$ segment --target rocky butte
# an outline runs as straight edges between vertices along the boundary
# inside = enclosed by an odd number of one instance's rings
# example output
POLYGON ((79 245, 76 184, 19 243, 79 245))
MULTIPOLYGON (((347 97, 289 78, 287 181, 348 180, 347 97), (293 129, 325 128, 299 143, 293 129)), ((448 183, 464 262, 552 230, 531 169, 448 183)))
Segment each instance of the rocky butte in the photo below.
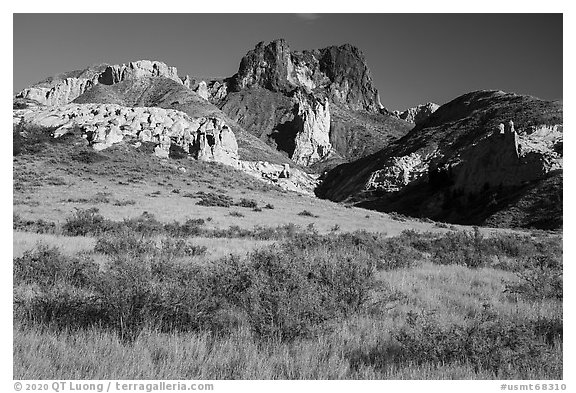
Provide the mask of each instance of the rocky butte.
POLYGON ((320 49, 297 51, 292 50, 285 40, 280 39, 267 43, 261 42, 243 57, 236 74, 224 80, 208 82, 209 91, 217 94, 208 98, 248 131, 301 165, 318 167, 331 167, 335 163, 348 161, 385 146, 393 139, 405 134, 411 128, 410 124, 383 112, 378 92, 374 85, 364 56, 358 48, 348 44, 320 49))

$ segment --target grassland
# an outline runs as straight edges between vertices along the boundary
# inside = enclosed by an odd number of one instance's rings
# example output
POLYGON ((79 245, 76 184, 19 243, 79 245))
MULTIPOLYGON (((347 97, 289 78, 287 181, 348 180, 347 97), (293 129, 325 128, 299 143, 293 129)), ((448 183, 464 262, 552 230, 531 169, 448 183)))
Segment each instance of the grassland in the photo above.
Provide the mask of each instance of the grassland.
POLYGON ((14 159, 14 271, 13 371, 15 379, 531 379, 562 379, 562 236, 556 233, 503 231, 460 227, 361 210, 289 193, 222 166, 179 160, 163 163, 143 151, 125 145, 95 154, 75 139, 54 141, 38 139, 23 143, 14 159))

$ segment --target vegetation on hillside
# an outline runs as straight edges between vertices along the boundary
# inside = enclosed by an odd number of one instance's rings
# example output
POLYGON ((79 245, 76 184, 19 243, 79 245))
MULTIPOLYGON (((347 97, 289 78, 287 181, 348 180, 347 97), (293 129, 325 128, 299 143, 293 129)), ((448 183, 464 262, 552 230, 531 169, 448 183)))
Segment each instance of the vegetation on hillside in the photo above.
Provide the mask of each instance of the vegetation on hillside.
POLYGON ((15 378, 206 378, 437 378, 464 378, 561 379, 562 375, 562 251, 559 237, 543 234, 532 237, 509 234, 485 237, 479 231, 418 234, 412 230, 391 238, 366 232, 319 234, 312 229, 256 229, 248 233, 212 233, 216 236, 247 236, 277 239, 276 243, 243 256, 232 255, 212 261, 202 259, 206 250, 191 243, 195 236, 208 236, 201 221, 178 224, 161 223, 148 213, 137 219, 114 222, 105 219, 90 209, 67 219, 61 230, 70 235, 92 235, 97 238, 93 251, 70 256, 43 244, 14 259, 15 378), (79 369, 70 365, 79 353, 89 353, 79 369), (135 368, 131 360, 115 362, 120 358, 140 356, 142 367, 135 368), (181 352, 165 349, 165 340, 182 346, 181 352), (57 358, 43 340, 57 344, 57 358), (102 356, 105 345, 110 355, 102 356))

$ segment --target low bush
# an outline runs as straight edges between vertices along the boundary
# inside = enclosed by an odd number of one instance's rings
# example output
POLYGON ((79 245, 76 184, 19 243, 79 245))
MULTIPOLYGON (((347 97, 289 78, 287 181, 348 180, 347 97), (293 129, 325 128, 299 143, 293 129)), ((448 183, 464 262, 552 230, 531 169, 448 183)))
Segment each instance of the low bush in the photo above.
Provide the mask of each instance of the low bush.
POLYGON ((176 222, 164 224, 164 229, 169 236, 176 237, 184 237, 199 236, 203 235, 205 231, 203 227, 205 224, 205 219, 188 219, 182 224, 176 222))
POLYGON ((86 257, 69 257, 64 255, 55 247, 50 247, 46 245, 40 245, 35 249, 24 252, 23 256, 14 259, 13 272, 14 284, 34 284, 44 287, 52 286, 59 282, 61 282, 82 287, 88 285, 91 279, 98 271, 98 266, 93 263, 93 261, 86 257))
POLYGON ((84 209, 77 209, 73 216, 67 219, 62 228, 64 234, 70 236, 77 236, 98 235, 117 230, 118 224, 106 219, 100 214, 97 208, 84 209))
POLYGON ((300 212, 297 214, 300 216, 310 217, 317 218, 320 216, 315 215, 309 211, 308 210, 304 210, 300 212))
POLYGON ((229 207, 233 204, 233 199, 227 195, 214 193, 196 192, 195 197, 201 198, 196 204, 201 206, 229 207))
POLYGON ((463 324, 441 325, 431 315, 409 313, 405 327, 393 335, 399 346, 395 352, 395 362, 415 364, 471 364, 476 371, 488 371, 501 378, 506 378, 509 371, 530 371, 544 366, 540 361, 545 354, 550 352, 553 341, 546 338, 549 334, 558 335, 557 326, 536 321, 520 321, 507 317, 499 317, 487 310, 477 317, 466 319, 463 324))
POLYGON ((251 199, 242 198, 240 201, 234 204, 236 206, 249 208, 254 209, 258 208, 258 204, 255 200, 251 199))
POLYGON ((513 269, 519 280, 514 282, 509 281, 505 283, 507 292, 514 296, 518 296, 530 300, 554 299, 563 300, 563 267, 561 259, 557 258, 549 254, 527 257, 521 260, 513 269))
POLYGON ((123 233, 116 236, 103 236, 97 240, 95 251, 111 256, 102 269, 90 259, 64 257, 58 250, 42 247, 15 261, 14 277, 17 284, 38 285, 40 289, 32 294, 15 296, 15 314, 30 323, 67 328, 88 328, 97 326, 117 332, 122 339, 132 341, 145 328, 163 331, 185 331, 206 329, 216 334, 227 332, 239 323, 246 323, 259 338, 287 341, 300 337, 309 337, 321 331, 326 322, 358 312, 367 300, 373 284, 375 268, 373 260, 368 253, 352 249, 340 249, 333 255, 321 245, 303 248, 288 242, 251 253, 246 258, 230 257, 209 264, 201 265, 179 262, 178 258, 184 258, 204 253, 207 249, 189 245, 182 239, 167 238, 158 243, 154 240, 123 233))
POLYGON ((36 220, 29 220, 23 219, 17 214, 13 214, 13 229, 19 231, 24 231, 38 233, 57 233, 57 227, 55 223, 46 221, 42 219, 36 220))

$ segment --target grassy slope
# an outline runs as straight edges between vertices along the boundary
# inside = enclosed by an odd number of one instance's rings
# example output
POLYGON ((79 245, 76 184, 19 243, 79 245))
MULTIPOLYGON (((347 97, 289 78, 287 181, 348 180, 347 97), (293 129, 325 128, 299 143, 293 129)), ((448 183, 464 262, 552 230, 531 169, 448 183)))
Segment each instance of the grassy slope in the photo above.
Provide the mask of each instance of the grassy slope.
POLYGON ((348 160, 352 161, 376 152, 386 147, 395 140, 407 134, 413 126, 413 125, 397 118, 379 113, 372 113, 364 111, 355 111, 349 110, 341 106, 335 104, 331 106, 331 142, 335 149, 344 157, 348 160))
POLYGON ((327 232, 337 224, 343 232, 361 229, 396 234, 405 229, 413 228, 419 230, 442 230, 431 223, 416 221, 398 221, 385 214, 356 208, 349 208, 335 203, 281 190, 227 166, 186 159, 163 162, 142 149, 136 149, 129 145, 118 145, 98 153, 84 145, 82 138, 71 137, 60 140, 48 140, 40 144, 34 153, 24 153, 14 158, 14 212, 27 219, 43 219, 61 223, 78 208, 98 207, 104 216, 116 220, 140 215, 145 211, 151 212, 162 221, 183 221, 187 218, 213 218, 208 224, 215 228, 226 228, 233 224, 247 229, 259 225, 273 226, 291 223, 304 227, 313 224, 320 232, 327 232), (230 195, 236 202, 242 198, 255 199, 261 207, 269 203, 276 207, 258 212, 243 208, 204 207, 196 205, 198 198, 185 196, 199 191, 214 192, 230 195), (319 218, 297 215, 304 210, 308 210, 319 218), (97 162, 87 163, 81 161, 86 153, 97 162), (241 211, 244 217, 229 216, 231 211, 241 211), (99 193, 106 195, 108 202, 99 201, 97 197, 99 193), (177 167, 186 168, 186 173, 181 172, 177 167), (134 204, 117 206, 121 202, 134 204))

